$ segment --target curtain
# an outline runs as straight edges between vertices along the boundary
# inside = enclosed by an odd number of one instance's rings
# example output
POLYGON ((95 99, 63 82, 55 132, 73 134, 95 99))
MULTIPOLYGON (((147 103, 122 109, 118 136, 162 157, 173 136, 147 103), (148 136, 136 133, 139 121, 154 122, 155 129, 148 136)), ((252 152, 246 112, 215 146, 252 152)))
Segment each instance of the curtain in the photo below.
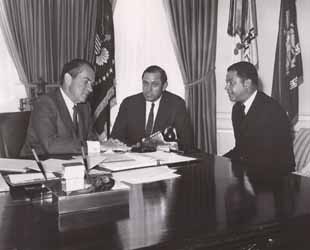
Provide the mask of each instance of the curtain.
MULTIPOLYGON (((61 73, 62 67, 65 63, 74 58, 83 58, 93 63, 94 57, 94 45, 96 21, 96 11, 97 1, 80 0, 3 0, 13 42, 10 49, 15 50, 26 77, 27 83, 36 83, 42 81, 49 83, 53 83, 58 81, 61 73)), ((24 81, 22 74, 20 74, 21 81, 24 81)), ((19 74, 23 70, 18 70, 19 74)))
POLYGON ((164 2, 174 41, 174 46, 185 85, 185 97, 190 115, 194 132, 195 145, 202 150, 211 153, 216 153, 216 91, 215 68, 216 44, 217 20, 217 12, 218 4, 217 0, 197 0, 193 1, 183 0, 163 0, 164 2))

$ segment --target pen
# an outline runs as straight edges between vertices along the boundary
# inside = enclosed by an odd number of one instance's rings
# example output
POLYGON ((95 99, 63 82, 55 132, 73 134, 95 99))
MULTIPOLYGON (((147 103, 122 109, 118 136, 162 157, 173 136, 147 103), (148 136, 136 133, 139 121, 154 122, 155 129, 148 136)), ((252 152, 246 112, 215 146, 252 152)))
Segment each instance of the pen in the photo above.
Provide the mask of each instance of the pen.
POLYGON ((85 151, 83 145, 81 145, 81 149, 82 155, 83 160, 86 171, 86 174, 88 174, 88 165, 86 156, 85 151))
POLYGON ((34 148, 31 149, 34 157, 37 164, 45 179, 46 181, 47 179, 47 177, 41 161, 39 159, 36 153, 34 148))

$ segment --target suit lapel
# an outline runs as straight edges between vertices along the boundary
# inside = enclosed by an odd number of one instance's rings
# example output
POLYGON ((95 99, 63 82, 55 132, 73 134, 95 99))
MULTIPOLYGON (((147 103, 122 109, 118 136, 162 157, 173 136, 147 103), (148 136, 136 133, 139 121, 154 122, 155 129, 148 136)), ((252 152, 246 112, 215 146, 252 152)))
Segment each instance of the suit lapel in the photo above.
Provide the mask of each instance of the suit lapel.
POLYGON ((72 119, 71 118, 71 117, 65 102, 59 89, 58 88, 55 92, 55 96, 56 104, 58 108, 60 115, 60 116, 68 130, 75 136, 74 128, 72 119))
POLYGON ((251 106, 246 115, 241 127, 241 130, 243 134, 249 129, 249 125, 256 121, 258 118, 258 114, 257 116, 260 106, 261 108, 261 93, 259 92, 257 92, 256 96, 251 106))
POLYGON ((163 92, 162 97, 160 101, 159 107, 158 109, 156 118, 154 123, 153 132, 156 132, 162 128, 163 128, 163 125, 165 122, 169 117, 169 113, 167 107, 169 107, 168 99, 165 94, 165 92, 163 92))
POLYGON ((146 111, 146 102, 144 97, 143 94, 140 94, 139 99, 138 105, 134 111, 134 113, 131 119, 135 119, 136 120, 134 123, 136 127, 137 125, 137 131, 143 131, 143 137, 145 137, 145 131, 146 111))

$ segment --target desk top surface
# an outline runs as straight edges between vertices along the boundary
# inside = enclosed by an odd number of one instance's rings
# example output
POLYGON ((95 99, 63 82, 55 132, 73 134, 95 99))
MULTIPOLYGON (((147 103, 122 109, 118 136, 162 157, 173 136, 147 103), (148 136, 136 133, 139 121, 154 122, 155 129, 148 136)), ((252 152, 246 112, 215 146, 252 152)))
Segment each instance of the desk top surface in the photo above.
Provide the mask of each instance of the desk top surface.
POLYGON ((182 248, 193 235, 198 236, 211 237, 232 232, 247 230, 261 225, 270 225, 310 214, 310 179, 290 174, 280 176, 265 170, 246 169, 239 165, 234 165, 226 158, 207 155, 203 155, 197 162, 187 163, 176 167, 179 178, 145 184, 132 185, 129 194, 129 213, 124 214, 122 209, 115 208, 107 214, 100 212, 73 214, 69 216, 60 216, 45 208, 47 203, 43 200, 38 199, 31 201, 22 195, 16 195, 9 193, 0 193, 0 249, 137 249, 150 247, 167 249, 182 248))

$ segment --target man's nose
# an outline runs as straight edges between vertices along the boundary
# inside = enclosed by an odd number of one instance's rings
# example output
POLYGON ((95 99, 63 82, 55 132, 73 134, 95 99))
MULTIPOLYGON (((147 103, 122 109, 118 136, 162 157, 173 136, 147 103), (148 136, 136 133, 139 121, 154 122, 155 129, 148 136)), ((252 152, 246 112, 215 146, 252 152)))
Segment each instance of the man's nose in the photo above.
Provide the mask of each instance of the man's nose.
POLYGON ((90 83, 88 83, 87 86, 87 90, 90 92, 94 91, 93 90, 92 84, 90 83))
POLYGON ((147 85, 146 87, 145 85, 145 91, 147 92, 151 92, 152 88, 152 86, 151 85, 147 85))
POLYGON ((229 84, 227 83, 226 82, 224 89, 227 91, 229 88, 229 84))

